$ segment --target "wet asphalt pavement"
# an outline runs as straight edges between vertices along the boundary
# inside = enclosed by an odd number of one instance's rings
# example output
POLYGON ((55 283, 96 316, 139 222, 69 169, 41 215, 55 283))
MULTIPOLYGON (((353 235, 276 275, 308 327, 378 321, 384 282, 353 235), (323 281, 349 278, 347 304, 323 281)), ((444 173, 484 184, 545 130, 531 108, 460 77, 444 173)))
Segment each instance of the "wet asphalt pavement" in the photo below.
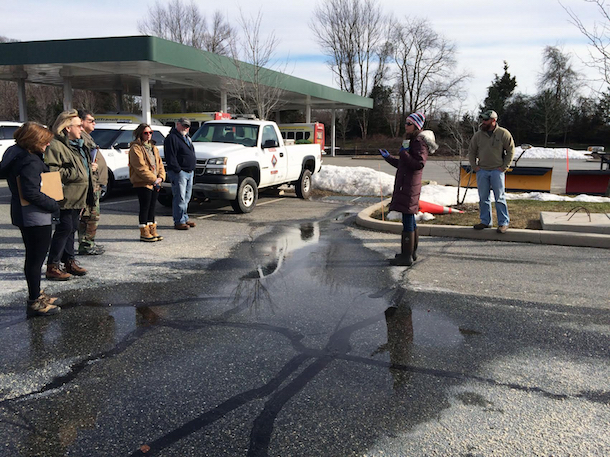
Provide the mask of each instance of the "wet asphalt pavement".
MULTIPOLYGON (((385 259, 397 246, 396 236, 363 231, 352 225, 356 209, 332 202, 306 202, 289 198, 275 200, 238 220, 229 211, 204 209, 197 228, 208 244, 178 242, 180 234, 165 228, 166 239, 156 255, 142 256, 142 244, 128 242, 113 251, 122 231, 132 235, 133 204, 104 206, 108 253, 97 259, 82 260, 95 274, 95 262, 130 272, 117 277, 112 271, 82 278, 82 286, 50 284, 65 302, 60 317, 24 320, 19 292, 1 295, 0 318, 0 455, 207 456, 370 456, 610 455, 609 306, 603 287, 607 285, 610 257, 605 250, 422 238, 419 261, 410 269, 388 267, 385 259), (565 261, 598 267, 602 276, 583 274, 578 281, 565 261)), ((23 255, 17 240, 6 237, 1 251, 17 259, 23 255)), ((0 281, 23 281, 16 272, 3 266, 0 281)), ((14 237, 3 216, 1 229, 14 237)))

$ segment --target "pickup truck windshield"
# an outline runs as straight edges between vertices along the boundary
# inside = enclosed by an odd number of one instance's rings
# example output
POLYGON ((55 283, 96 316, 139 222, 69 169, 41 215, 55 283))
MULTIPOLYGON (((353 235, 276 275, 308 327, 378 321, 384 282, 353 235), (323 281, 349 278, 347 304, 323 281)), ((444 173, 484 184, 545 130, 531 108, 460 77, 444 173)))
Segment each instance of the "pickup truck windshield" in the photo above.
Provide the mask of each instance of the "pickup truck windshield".
POLYGON ((217 123, 209 124, 205 123, 195 134, 192 139, 193 142, 204 142, 227 143, 241 144, 247 147, 256 147, 259 129, 258 125, 223 123, 217 123))

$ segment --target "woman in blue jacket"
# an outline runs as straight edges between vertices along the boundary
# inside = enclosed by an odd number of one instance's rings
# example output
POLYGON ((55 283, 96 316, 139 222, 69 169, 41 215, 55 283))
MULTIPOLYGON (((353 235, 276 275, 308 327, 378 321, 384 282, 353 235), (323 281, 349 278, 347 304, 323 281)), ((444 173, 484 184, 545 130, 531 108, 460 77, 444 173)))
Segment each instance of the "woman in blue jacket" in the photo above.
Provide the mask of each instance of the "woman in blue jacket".
POLYGON ((0 168, 2 176, 7 178, 11 194, 11 216, 12 224, 19 227, 25 247, 25 261, 24 270, 28 287, 27 317, 54 315, 61 309, 53 303, 58 299, 47 295, 40 289, 41 269, 50 246, 52 227, 52 214, 59 211, 59 205, 55 200, 41 192, 41 173, 48 172, 50 168, 43 162, 43 153, 53 137, 52 132, 40 124, 33 122, 25 122, 14 134, 16 144, 5 152, 0 168), (20 196, 30 204, 23 206, 20 200, 20 196))

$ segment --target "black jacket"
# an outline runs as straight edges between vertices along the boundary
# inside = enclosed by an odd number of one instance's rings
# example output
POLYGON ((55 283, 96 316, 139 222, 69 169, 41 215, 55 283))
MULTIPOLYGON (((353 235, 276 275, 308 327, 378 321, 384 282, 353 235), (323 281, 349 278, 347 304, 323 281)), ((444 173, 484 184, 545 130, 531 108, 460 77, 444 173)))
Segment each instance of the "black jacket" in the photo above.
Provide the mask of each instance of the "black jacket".
POLYGON ((164 141, 164 158, 167 165, 166 169, 178 174, 182 170, 187 172, 194 171, 196 167, 196 160, 193 143, 187 144, 185 137, 174 127, 171 130, 169 134, 164 141))
POLYGON ((60 206, 54 199, 41 192, 41 173, 48 172, 50 168, 43 162, 41 154, 30 153, 19 146, 15 145, 5 151, 1 165, 2 175, 6 176, 11 194, 11 216, 12 224, 21 228, 25 227, 51 225, 51 217, 53 212, 59 212, 60 206), (23 198, 31 204, 26 206, 21 205, 17 183, 17 176, 19 176, 23 198))

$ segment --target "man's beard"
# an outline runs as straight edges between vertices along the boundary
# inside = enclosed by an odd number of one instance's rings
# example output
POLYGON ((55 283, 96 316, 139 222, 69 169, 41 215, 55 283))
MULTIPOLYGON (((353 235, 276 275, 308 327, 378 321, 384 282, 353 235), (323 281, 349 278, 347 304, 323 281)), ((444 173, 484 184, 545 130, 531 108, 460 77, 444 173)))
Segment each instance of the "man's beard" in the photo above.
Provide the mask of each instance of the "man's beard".
POLYGON ((490 124, 482 123, 481 126, 481 130, 483 131, 487 131, 491 130, 492 125, 490 124))

